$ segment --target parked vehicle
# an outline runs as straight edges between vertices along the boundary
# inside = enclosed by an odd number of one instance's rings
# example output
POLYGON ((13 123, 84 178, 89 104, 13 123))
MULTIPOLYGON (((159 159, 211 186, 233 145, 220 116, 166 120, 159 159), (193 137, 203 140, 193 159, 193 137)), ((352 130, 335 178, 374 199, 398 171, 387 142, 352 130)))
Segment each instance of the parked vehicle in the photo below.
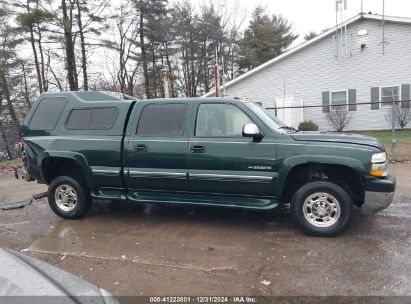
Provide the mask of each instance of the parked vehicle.
POLYGON ((186 204, 269 210, 285 204, 290 204, 292 219, 306 234, 321 236, 334 236, 345 230, 350 223, 354 206, 360 207, 364 213, 371 214, 388 207, 394 197, 395 179, 387 174, 387 157, 382 144, 375 138, 357 135, 325 132, 297 132, 254 103, 233 99, 215 98, 159 99, 144 100, 126 99, 99 92, 62 92, 41 94, 28 114, 21 129, 21 139, 24 145, 25 164, 30 177, 49 185, 48 198, 50 206, 57 215, 67 219, 75 219, 83 216, 91 205, 91 198, 125 200, 163 204, 186 204))
POLYGON ((57 303, 72 304, 120 304, 109 292, 90 283, 85 280, 52 265, 40 260, 10 249, 0 247, 0 296, 2 299, 2 303, 10 303, 53 304, 57 303))

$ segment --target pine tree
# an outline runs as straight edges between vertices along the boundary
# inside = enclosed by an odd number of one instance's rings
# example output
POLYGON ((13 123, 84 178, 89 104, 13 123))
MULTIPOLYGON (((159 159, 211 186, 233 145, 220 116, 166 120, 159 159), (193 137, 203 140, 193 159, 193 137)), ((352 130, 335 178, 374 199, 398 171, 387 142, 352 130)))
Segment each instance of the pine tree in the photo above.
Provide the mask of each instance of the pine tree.
POLYGON ((242 70, 250 70, 275 57, 283 53, 298 36, 293 34, 291 31, 291 25, 285 18, 280 15, 272 15, 271 17, 265 14, 263 6, 257 6, 253 12, 249 26, 246 30, 243 38, 240 43, 240 56, 239 65, 242 70))
POLYGON ((25 10, 25 12, 18 13, 17 20, 23 32, 28 32, 29 37, 27 38, 30 42, 33 54, 34 63, 37 75, 38 86, 40 93, 48 91, 48 82, 45 71, 46 67, 43 45, 43 41, 42 41, 45 30, 44 26, 55 18, 55 14, 43 9, 39 8, 41 4, 39 0, 35 0, 35 7, 31 8, 30 0, 25 1, 27 2, 18 2, 14 5, 25 10))
POLYGON ((83 77, 83 90, 87 91, 89 88, 89 83, 87 69, 87 55, 90 44, 86 42, 88 33, 97 36, 101 35, 101 31, 108 29, 108 27, 103 16, 104 12, 108 5, 108 1, 106 0, 102 1, 98 0, 97 1, 89 0, 75 0, 76 9, 76 13, 77 27, 80 40, 81 58, 81 65, 83 77))
POLYGON ((79 87, 78 82, 76 66, 75 50, 73 38, 73 18, 74 4, 74 0, 68 0, 68 6, 66 0, 62 0, 61 3, 62 3, 61 8, 63 17, 62 20, 62 24, 64 32, 64 41, 66 60, 67 77, 69 85, 70 91, 77 91, 79 87))

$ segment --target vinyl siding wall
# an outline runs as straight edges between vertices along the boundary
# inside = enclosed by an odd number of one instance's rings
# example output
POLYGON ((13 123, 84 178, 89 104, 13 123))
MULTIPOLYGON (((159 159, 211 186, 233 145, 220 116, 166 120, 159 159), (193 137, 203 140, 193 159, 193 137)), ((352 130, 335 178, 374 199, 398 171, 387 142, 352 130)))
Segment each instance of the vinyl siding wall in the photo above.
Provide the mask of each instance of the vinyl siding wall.
MULTIPOLYGON (((382 53, 382 27, 380 21, 368 20, 360 20, 348 26, 347 30, 351 35, 351 55, 346 54, 335 57, 335 43, 331 35, 283 59, 232 85, 225 90, 226 96, 236 96, 247 97, 254 101, 261 102, 264 107, 275 107, 275 96, 284 96, 284 80, 285 82, 285 96, 293 95, 295 100, 303 99, 303 105, 322 105, 322 92, 346 90, 356 89, 356 99, 358 103, 371 101, 371 87, 398 85, 411 83, 411 24, 385 23, 385 54, 382 53), (357 31, 365 28, 369 33, 365 36, 358 36, 357 31), (366 48, 361 52, 361 43, 366 43, 366 48)), ((353 113, 352 119, 345 130, 366 130, 389 129, 390 125, 386 117, 389 112, 388 107, 372 111, 370 105, 358 105, 353 113)), ((304 120, 312 120, 320 126, 320 130, 332 130, 325 117, 322 108, 304 108, 303 113, 304 120)))

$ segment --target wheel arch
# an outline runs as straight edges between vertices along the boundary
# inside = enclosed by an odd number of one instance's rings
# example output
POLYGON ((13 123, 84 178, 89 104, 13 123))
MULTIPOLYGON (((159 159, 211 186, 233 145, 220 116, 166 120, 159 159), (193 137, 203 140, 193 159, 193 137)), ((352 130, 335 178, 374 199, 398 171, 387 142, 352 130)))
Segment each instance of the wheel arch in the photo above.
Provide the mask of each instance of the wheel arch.
POLYGON ((356 205, 361 205, 364 198, 364 194, 362 174, 365 173, 365 167, 359 160, 346 157, 327 157, 315 155, 316 156, 304 156, 292 157, 284 161, 279 171, 276 186, 276 192, 280 195, 281 203, 287 203, 295 191, 304 184, 310 181, 317 180, 329 180, 335 182, 345 189, 352 198, 356 205))
POLYGON ((91 189, 92 185, 92 173, 90 168, 86 159, 82 154, 74 152, 56 151, 44 151, 43 157, 39 158, 41 177, 48 185, 54 177, 61 175, 72 175, 73 171, 76 173, 80 173, 85 182, 87 186, 91 189))

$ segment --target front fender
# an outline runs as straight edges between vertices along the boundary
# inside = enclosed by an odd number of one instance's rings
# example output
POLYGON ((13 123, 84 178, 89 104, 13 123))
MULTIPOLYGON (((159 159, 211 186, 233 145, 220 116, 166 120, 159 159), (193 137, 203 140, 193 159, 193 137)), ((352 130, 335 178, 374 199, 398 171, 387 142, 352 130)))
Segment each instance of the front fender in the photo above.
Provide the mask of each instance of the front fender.
POLYGON ((366 169, 364 165, 360 160, 353 158, 342 156, 326 156, 315 154, 317 155, 301 155, 291 156, 285 159, 284 160, 279 168, 277 180, 276 185, 276 193, 280 194, 283 190, 289 173, 295 166, 306 164, 324 164, 345 166, 350 168, 361 174, 366 172, 366 169))

